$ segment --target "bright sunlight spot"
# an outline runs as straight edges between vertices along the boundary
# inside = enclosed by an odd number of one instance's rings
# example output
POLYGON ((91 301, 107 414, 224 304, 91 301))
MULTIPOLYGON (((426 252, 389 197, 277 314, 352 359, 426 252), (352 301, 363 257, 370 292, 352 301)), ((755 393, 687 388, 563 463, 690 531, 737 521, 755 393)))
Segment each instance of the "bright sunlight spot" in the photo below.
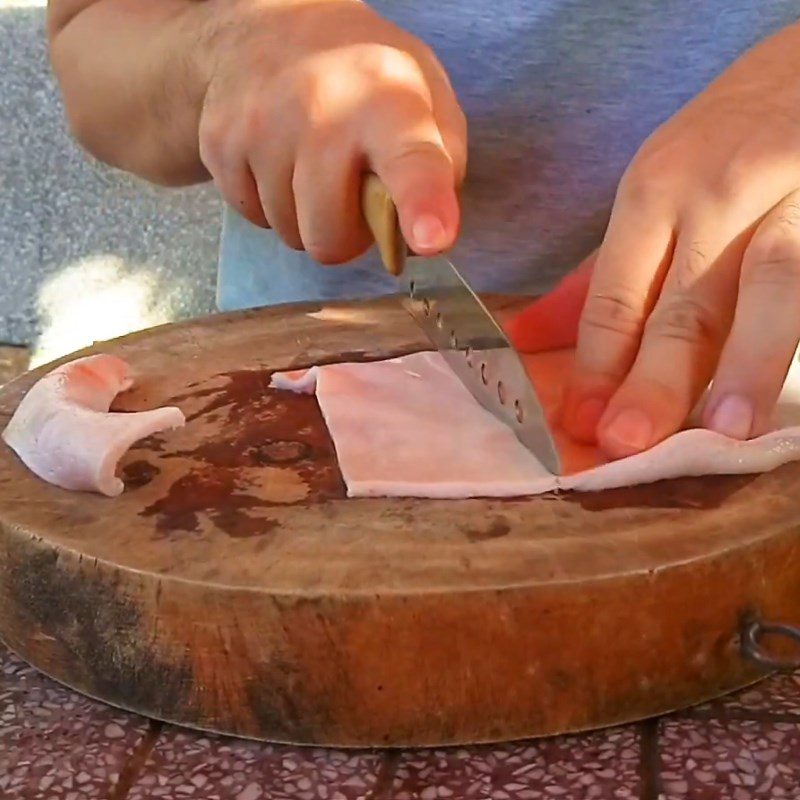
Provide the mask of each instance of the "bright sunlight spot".
POLYGON ((172 318, 168 304, 161 301, 156 279, 144 267, 133 272, 116 256, 96 256, 71 265, 49 280, 40 291, 38 306, 43 325, 43 333, 38 342, 31 359, 31 367, 39 366, 93 344, 167 322, 172 318))
POLYGON ((44 8, 47 4, 47 0, 0 0, 0 10, 12 8, 44 8))

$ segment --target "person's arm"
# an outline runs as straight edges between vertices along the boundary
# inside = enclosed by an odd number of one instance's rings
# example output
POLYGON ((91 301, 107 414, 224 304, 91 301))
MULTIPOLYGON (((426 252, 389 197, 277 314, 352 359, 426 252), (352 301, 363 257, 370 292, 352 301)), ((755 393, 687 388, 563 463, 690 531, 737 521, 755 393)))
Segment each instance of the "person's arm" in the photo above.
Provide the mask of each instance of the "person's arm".
POLYGON ((71 127, 83 146, 101 160, 158 183, 180 185, 212 177, 224 198, 253 224, 272 227, 292 247, 305 249, 322 263, 340 263, 361 254, 372 241, 360 211, 360 188, 365 170, 377 172, 395 200, 406 241, 420 254, 435 253, 453 244, 460 220, 455 188, 465 172, 466 122, 442 66, 423 43, 378 15, 362 0, 50 0, 49 21, 52 61, 61 86, 71 127))
POLYGON ((199 116, 208 80, 204 59, 208 56, 204 39, 210 32, 208 17, 212 4, 187 0, 49 0, 48 25, 52 63, 61 87, 70 126, 77 140, 98 159, 160 184, 179 185, 208 179, 208 172, 200 160, 198 141, 199 116))

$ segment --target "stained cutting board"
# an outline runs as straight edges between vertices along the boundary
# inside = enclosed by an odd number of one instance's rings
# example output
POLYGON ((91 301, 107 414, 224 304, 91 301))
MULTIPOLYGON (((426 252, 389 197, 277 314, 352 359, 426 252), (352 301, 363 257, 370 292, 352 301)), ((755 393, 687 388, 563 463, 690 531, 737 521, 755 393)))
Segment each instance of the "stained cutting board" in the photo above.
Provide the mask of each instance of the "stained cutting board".
MULTIPOLYGON (((126 492, 117 499, 65 492, 34 479, 4 445, 0 450, 0 638, 43 672, 91 696, 146 715, 204 729, 271 740, 351 746, 442 744, 521 738, 619 723, 682 707, 754 681, 761 673, 741 657, 738 636, 742 617, 751 612, 786 621, 800 622, 800 464, 763 475, 680 480, 593 495, 565 495, 516 500, 427 501, 396 499, 346 499, 334 451, 314 399, 268 390, 271 371, 339 360, 380 358, 424 348, 422 337, 400 305, 390 301, 344 305, 302 306, 216 317, 141 332, 98 348, 129 360, 140 382, 114 406, 124 411, 177 403, 190 420, 184 429, 141 441, 122 461, 126 492)), ((0 391, 1 425, 41 371, 24 376, 0 391)))

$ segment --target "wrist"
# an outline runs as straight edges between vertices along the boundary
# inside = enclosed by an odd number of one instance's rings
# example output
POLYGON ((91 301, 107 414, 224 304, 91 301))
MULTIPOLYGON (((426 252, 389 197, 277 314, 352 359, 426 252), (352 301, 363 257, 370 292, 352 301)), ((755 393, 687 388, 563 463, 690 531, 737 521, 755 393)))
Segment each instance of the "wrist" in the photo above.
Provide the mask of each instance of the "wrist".
POLYGON ((312 4, 305 0, 203 0, 191 3, 189 10, 190 25, 195 31, 195 41, 191 53, 195 78, 205 94, 209 86, 221 73, 256 67, 263 78, 274 74, 312 48, 315 41, 329 36, 331 29, 349 31, 348 16, 353 13, 361 15, 368 6, 363 0, 316 0, 312 4))

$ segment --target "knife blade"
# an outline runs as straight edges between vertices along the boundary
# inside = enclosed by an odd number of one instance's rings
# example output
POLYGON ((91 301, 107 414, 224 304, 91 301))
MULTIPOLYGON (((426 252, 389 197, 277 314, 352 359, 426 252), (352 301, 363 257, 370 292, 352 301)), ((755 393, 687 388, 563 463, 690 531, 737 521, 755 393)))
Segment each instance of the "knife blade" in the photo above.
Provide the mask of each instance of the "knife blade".
POLYGON ((482 406, 511 429, 522 444, 553 474, 560 474, 560 461, 541 402, 518 353, 495 318, 455 266, 445 256, 424 257, 411 254, 400 232, 396 209, 387 190, 376 175, 366 175, 362 190, 362 207, 365 219, 375 239, 385 268, 397 278, 404 290, 404 304, 429 340, 462 383, 482 406))

